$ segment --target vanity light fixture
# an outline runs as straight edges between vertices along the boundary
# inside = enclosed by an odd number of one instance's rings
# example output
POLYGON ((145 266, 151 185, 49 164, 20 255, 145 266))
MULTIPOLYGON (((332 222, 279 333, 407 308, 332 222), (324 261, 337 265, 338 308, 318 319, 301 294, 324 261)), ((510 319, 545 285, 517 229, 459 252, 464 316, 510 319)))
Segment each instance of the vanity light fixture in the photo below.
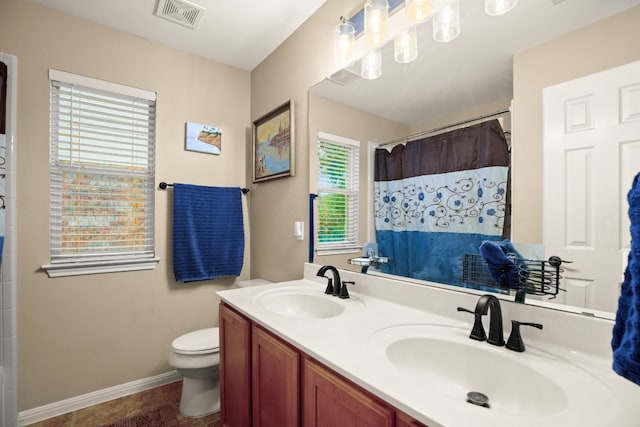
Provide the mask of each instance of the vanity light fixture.
POLYGON ((405 0, 405 7, 407 16, 411 22, 418 23, 424 22, 432 16, 433 11, 432 0, 405 0))
POLYGON ((460 33, 460 5, 458 0, 449 0, 433 13, 433 39, 439 42, 449 42, 456 38, 460 33))
POLYGON ((334 59, 334 63, 341 68, 351 65, 354 61, 355 43, 355 28, 350 22, 343 17, 341 17, 341 23, 334 27, 333 37, 334 59))
POLYGON ((394 39, 394 58, 397 63, 409 63, 413 61, 417 58, 418 52, 417 37, 416 26, 412 26, 412 27, 402 32, 399 36, 394 39))
MULTIPOLYGON (((408 21, 412 26, 402 31, 394 40, 394 59, 400 63, 409 63, 417 58, 418 53, 416 25, 432 18, 433 39, 438 42, 449 42, 458 37, 461 31, 460 0, 366 0, 363 8, 351 18, 353 22, 341 17, 341 24, 334 27, 333 41, 334 45, 334 63, 342 68, 350 67, 355 61, 355 37, 364 33, 366 42, 372 48, 360 61, 360 75, 366 79, 376 79, 382 75, 381 52, 380 47, 387 42, 387 28, 390 10, 394 12, 404 5, 408 21)), ((493 16, 507 13, 517 5, 518 0, 484 0, 486 14, 493 16)), ((358 76, 357 71, 349 71, 358 76)), ((565 0, 551 0, 557 2, 565 0)))
POLYGON ((387 27, 389 12, 389 4, 387 0, 366 0, 364 8, 364 32, 369 42, 372 47, 378 47, 386 43, 387 27))
POLYGON ((494 16, 502 15, 513 9, 517 5, 518 0, 485 0, 485 11, 487 15, 494 16))
POLYGON ((361 60, 361 76, 366 79, 372 80, 381 77, 382 73, 382 54, 380 48, 376 48, 368 52, 361 60))

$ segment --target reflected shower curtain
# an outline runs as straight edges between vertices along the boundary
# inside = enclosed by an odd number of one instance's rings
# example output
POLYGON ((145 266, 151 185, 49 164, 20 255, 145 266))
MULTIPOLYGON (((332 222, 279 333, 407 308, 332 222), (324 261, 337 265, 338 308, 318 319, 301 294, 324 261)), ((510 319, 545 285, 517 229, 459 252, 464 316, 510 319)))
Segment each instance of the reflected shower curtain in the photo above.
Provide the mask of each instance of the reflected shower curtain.
POLYGON ((465 253, 478 253, 482 240, 501 240, 505 224, 509 159, 508 147, 505 136, 497 119, 397 146, 390 152, 383 148, 375 151, 374 204, 376 236, 380 255, 390 258, 390 263, 384 266, 383 272, 424 280, 461 285, 462 259, 465 253))

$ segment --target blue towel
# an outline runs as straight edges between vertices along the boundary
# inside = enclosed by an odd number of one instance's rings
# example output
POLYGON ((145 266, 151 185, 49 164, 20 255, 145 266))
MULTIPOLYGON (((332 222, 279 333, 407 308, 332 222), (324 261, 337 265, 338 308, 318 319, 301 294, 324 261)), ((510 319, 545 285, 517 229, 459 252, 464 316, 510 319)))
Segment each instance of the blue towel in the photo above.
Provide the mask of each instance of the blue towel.
POLYGON ((500 287, 514 289, 520 287, 520 270, 518 261, 522 261, 522 258, 508 239, 501 241, 491 241, 487 240, 482 242, 479 248, 481 254, 485 260, 492 277, 500 287))
POLYGON ((222 276, 239 276, 243 265, 244 247, 244 232, 241 193, 241 188, 196 186, 175 183, 174 188, 173 255, 174 274, 177 281, 185 282, 212 279, 222 276))
POLYGON ((640 386, 640 172, 635 178, 628 195, 631 241, 631 247, 622 285, 621 294, 619 298, 615 324, 613 330, 612 346, 613 352, 613 370, 620 375, 640 386))

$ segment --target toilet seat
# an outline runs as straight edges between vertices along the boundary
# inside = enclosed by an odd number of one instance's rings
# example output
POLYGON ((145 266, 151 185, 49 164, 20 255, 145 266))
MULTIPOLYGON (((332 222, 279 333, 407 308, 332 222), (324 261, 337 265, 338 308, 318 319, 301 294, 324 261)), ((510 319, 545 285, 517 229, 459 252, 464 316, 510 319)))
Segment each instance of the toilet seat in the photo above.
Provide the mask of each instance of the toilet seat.
POLYGON ((185 334, 173 340, 171 345, 172 349, 175 353, 187 355, 195 355, 213 353, 217 352, 219 349, 219 328, 215 327, 216 328, 208 328, 195 331, 185 334))

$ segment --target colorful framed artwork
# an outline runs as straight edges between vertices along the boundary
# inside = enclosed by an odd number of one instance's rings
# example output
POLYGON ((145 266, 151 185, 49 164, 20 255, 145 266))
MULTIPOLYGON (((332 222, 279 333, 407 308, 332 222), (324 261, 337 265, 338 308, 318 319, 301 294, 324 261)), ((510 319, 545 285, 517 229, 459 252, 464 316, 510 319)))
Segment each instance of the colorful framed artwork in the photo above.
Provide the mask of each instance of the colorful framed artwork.
POLYGON ((196 123, 186 122, 186 134, 185 148, 186 150, 212 154, 221 154, 222 133, 220 128, 214 126, 204 125, 196 123))
POLYGON ((294 175, 294 113, 293 102, 290 100, 253 122, 253 151, 254 167, 253 182, 260 182, 272 179, 294 175))

